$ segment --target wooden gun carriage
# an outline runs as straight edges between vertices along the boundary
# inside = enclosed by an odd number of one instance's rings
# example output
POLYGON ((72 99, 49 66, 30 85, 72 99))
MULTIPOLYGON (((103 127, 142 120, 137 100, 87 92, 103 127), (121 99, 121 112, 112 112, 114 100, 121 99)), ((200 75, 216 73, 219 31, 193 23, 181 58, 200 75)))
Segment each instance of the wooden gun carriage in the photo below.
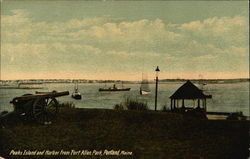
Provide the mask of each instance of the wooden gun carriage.
POLYGON ((25 95, 19 97, 15 97, 10 103, 12 103, 14 107, 14 112, 26 117, 35 119, 38 123, 43 124, 51 124, 52 122, 55 118, 58 112, 58 108, 59 104, 57 100, 56 101, 56 97, 59 97, 69 95, 69 91, 59 92, 54 91, 52 92, 36 92, 36 94, 23 94, 25 95))

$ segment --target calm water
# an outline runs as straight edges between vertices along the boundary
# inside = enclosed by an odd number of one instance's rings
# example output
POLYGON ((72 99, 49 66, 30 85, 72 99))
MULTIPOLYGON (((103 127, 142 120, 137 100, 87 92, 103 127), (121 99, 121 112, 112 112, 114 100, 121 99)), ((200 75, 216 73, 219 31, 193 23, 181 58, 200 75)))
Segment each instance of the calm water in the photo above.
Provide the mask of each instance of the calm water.
MULTIPOLYGON (((143 96, 139 95, 139 84, 127 84, 123 87, 130 87, 132 91, 126 92, 98 92, 99 87, 104 87, 104 84, 95 83, 93 84, 79 83, 78 87, 82 95, 83 100, 74 100, 70 95, 65 97, 61 97, 57 98, 60 102, 73 102, 76 107, 83 108, 105 108, 112 109, 114 105, 124 101, 125 97, 132 97, 142 101, 147 102, 150 109, 154 109, 154 88, 155 88, 154 84, 149 85, 153 94, 143 96)), ((211 94, 213 98, 207 100, 207 107, 208 111, 232 112, 237 111, 242 111, 244 115, 249 115, 249 85, 248 81, 243 83, 217 84, 209 84, 204 87, 205 94, 211 94)), ((50 91, 54 90, 61 91, 70 91, 71 94, 74 88, 74 84, 56 84, 43 84, 46 88, 41 90, 9 89, 0 89, 0 112, 6 110, 12 112, 13 108, 9 102, 15 97, 20 96, 27 93, 33 93, 36 91, 50 91)), ((163 84, 159 84, 158 103, 158 109, 160 109, 165 105, 170 108, 170 101, 169 97, 184 83, 165 83, 163 84)), ((192 104, 192 101, 188 102, 185 102, 185 104, 192 104)), ((112 86, 112 84, 107 84, 107 86, 112 86)))

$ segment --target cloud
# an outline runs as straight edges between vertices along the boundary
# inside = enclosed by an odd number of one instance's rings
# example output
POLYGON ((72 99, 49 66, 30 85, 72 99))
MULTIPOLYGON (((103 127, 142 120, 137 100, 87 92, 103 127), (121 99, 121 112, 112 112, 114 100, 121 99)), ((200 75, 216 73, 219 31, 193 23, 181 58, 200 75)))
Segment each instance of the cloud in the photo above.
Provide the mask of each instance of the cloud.
POLYGON ((77 19, 72 19, 68 21, 66 27, 69 29, 74 29, 88 27, 95 25, 100 25, 105 23, 109 21, 110 20, 117 20, 114 18, 112 18, 108 16, 105 16, 101 17, 97 17, 82 19, 81 20, 77 19))
POLYGON ((213 55, 205 55, 203 56, 196 57, 195 56, 194 61, 205 60, 209 60, 217 58, 219 56, 213 55))
POLYGON ((230 45, 234 44, 241 45, 242 43, 246 46, 249 33, 248 32, 248 18, 243 16, 237 16, 233 17, 220 17, 222 18, 215 17, 206 19, 202 21, 194 21, 187 23, 181 24, 179 27, 180 30, 184 35, 195 38, 199 37, 199 38, 210 42, 214 41, 214 43, 218 42, 222 42, 228 44, 226 45, 230 45))
POLYGON ((3 44, 1 50, 1 55, 11 55, 20 56, 24 56, 28 54, 33 55, 40 55, 46 53, 48 51, 46 45, 42 44, 36 44, 22 43, 14 44, 6 43, 8 44, 3 44))
POLYGON ((30 22, 31 18, 29 12, 28 12, 25 10, 19 9, 15 9, 17 10, 12 10, 12 15, 7 15, 1 16, 1 18, 2 24, 0 25, 7 26, 12 26, 12 28, 14 23, 14 26, 18 25, 22 25, 30 22))
POLYGON ((90 45, 71 44, 67 44, 67 45, 61 43, 43 44, 36 44, 22 43, 14 44, 6 43, 8 44, 3 44, 1 50, 1 55, 5 56, 9 55, 10 56, 24 56, 29 55, 38 56, 56 54, 56 55, 64 53, 72 54, 76 53, 89 54, 100 54, 102 51, 100 49, 90 45))
POLYGON ((249 47, 241 47, 231 46, 226 49, 221 52, 227 54, 231 55, 234 55, 240 57, 248 56, 249 52, 249 47))
MULTIPOLYGON (((229 67, 222 64, 225 59, 231 63, 237 63, 248 55, 248 18, 243 16, 225 17, 213 17, 199 21, 192 21, 181 24, 172 24, 162 19, 142 19, 131 21, 124 19, 118 19, 110 16, 92 17, 81 19, 69 19, 65 21, 56 21, 52 22, 46 21, 35 21, 33 15, 24 10, 13 10, 11 15, 2 15, 2 46, 1 51, 5 67, 15 63, 28 62, 33 58, 32 64, 40 63, 42 65, 43 61, 48 61, 63 66, 71 59, 77 61, 75 64, 83 65, 82 61, 89 65, 93 65, 99 62, 99 66, 105 63, 111 63, 110 57, 116 60, 119 65, 125 58, 130 59, 123 66, 129 69, 135 66, 140 66, 143 58, 151 64, 159 63, 159 65, 167 67, 177 71, 182 67, 186 67, 186 71, 193 69, 199 69, 219 71, 228 71, 229 67), (206 67, 202 65, 205 62, 209 62, 206 67), (133 61, 135 64, 129 61, 133 61)), ((240 67, 248 66, 245 60, 240 67)), ((106 71, 109 67, 105 65, 106 71)), ((99 68, 104 70, 104 67, 99 68)))
POLYGON ((247 18, 242 16, 237 16, 233 17, 224 17, 220 18, 216 17, 206 19, 201 22, 202 21, 194 21, 187 23, 181 24, 179 28, 181 29, 179 30, 191 32, 201 33, 208 36, 209 35, 211 35, 215 37, 220 36, 226 33, 235 31, 234 29, 242 27, 240 28, 245 29, 240 31, 246 31, 247 23, 247 18))
POLYGON ((142 52, 138 51, 132 52, 121 51, 115 50, 110 50, 112 51, 108 51, 105 53, 112 55, 116 55, 124 57, 141 57, 139 58, 148 57, 159 57, 163 58, 163 57, 168 59, 172 58, 170 55, 166 54, 164 55, 163 53, 155 52, 142 52))
POLYGON ((3 26, 15 26, 15 27, 3 27, 2 32, 3 42, 13 42, 42 43, 51 42, 49 43, 64 42, 79 42, 98 47, 105 47, 105 49, 114 50, 113 46, 120 47, 121 51, 129 52, 131 48, 134 51, 142 51, 151 50, 155 51, 159 48, 167 52, 169 52, 172 48, 176 49, 191 46, 193 41, 203 44, 213 45, 219 49, 224 49, 229 46, 234 45, 243 47, 243 45, 248 45, 248 21, 247 17, 240 16, 230 17, 214 17, 206 19, 202 21, 194 21, 182 24, 169 24, 160 19, 151 20, 145 19, 134 21, 121 21, 121 19, 113 18, 109 16, 87 18, 83 19, 69 19, 68 21, 60 22, 35 22, 30 14, 24 10, 12 10, 13 15, 2 15, 3 18, 2 22, 3 26), (17 22, 18 23, 23 25, 16 26, 17 22))
POLYGON ((134 43, 141 43, 148 44, 159 40, 163 41, 172 40, 181 36, 177 33, 176 33, 169 31, 165 28, 165 24, 159 19, 154 20, 156 21, 151 21, 147 20, 143 19, 145 20, 141 20, 132 22, 123 22, 117 23, 113 22, 109 22, 102 25, 94 25, 74 32, 70 32, 68 33, 69 39, 78 40, 90 39, 98 42, 107 44, 111 43, 115 44, 120 43, 127 45, 131 45, 134 43))

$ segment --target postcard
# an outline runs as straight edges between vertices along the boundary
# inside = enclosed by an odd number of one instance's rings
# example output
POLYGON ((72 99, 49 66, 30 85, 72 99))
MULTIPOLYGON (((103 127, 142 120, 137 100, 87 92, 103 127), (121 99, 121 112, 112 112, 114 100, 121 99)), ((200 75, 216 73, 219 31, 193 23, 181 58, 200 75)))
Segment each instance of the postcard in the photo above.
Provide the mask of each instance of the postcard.
POLYGON ((1 0, 1 28, 0 103, 0 159, 69 158, 96 158, 107 159, 112 158, 155 159, 160 158, 181 159, 244 159, 249 158, 249 21, 249 2, 244 0, 240 1, 159 1, 145 0, 137 1, 99 0, 95 1, 75 0, 57 0, 53 1, 33 0, 1 0))

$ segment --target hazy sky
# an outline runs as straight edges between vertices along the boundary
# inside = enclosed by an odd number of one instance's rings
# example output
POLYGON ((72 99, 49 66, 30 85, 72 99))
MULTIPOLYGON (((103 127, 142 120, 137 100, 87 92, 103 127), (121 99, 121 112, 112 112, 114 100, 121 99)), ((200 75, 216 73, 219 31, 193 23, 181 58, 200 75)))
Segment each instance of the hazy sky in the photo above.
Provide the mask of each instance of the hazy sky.
POLYGON ((133 80, 140 80, 142 72, 147 73, 150 80, 154 77, 154 70, 158 64, 160 68, 160 78, 198 78, 200 74, 204 78, 232 78, 249 77, 249 46, 248 41, 249 33, 248 29, 249 19, 248 14, 249 10, 247 1, 176 1, 118 1, 114 2, 108 1, 56 1, 52 2, 46 1, 3 1, 1 3, 1 79, 25 79, 58 78, 110 79, 133 80))

